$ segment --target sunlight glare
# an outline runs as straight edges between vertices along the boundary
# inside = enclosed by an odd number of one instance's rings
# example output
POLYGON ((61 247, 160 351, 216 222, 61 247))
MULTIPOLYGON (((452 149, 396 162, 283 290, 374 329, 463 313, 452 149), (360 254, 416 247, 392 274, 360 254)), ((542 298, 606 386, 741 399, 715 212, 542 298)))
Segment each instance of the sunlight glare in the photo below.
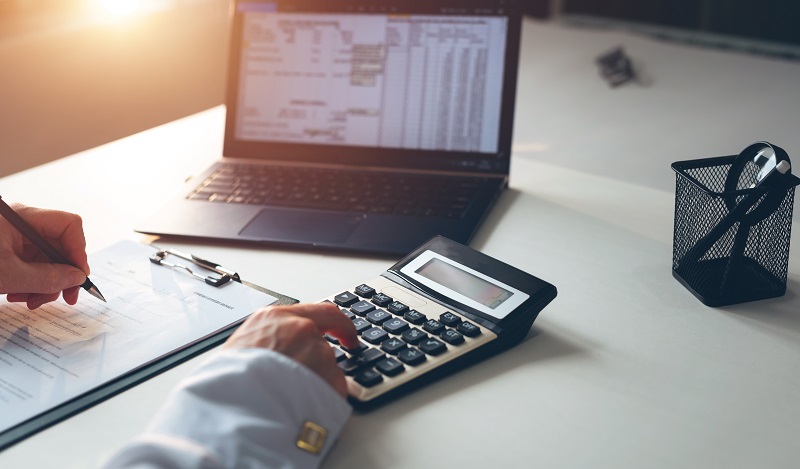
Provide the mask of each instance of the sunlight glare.
POLYGON ((132 16, 138 12, 141 8, 142 4, 142 0, 95 0, 99 7, 105 13, 113 17, 120 18, 124 18, 132 16))

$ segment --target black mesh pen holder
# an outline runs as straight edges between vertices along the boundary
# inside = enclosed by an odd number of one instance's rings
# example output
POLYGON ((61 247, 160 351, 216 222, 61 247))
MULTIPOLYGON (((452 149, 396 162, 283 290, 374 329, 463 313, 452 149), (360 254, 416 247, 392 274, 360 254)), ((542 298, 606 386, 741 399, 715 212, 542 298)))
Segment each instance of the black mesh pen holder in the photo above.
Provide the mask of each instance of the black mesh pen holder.
POLYGON ((781 296, 786 290, 794 192, 800 180, 790 173, 780 174, 774 171, 767 177, 765 167, 756 163, 761 155, 762 145, 767 145, 780 158, 786 154, 782 149, 764 142, 758 142, 747 148, 739 155, 675 162, 672 167, 676 174, 676 184, 672 270, 673 276, 707 306, 721 306, 781 296))

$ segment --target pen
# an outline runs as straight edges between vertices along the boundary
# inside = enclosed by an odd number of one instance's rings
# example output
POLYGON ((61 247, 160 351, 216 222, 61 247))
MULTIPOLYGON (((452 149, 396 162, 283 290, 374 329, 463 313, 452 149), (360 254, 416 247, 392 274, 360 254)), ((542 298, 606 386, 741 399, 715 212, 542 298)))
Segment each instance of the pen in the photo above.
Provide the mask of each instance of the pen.
MULTIPOLYGON (((77 267, 69 261, 54 247, 32 227, 7 204, 2 199, 0 195, 0 214, 25 237, 29 240, 49 258, 52 262, 69 265, 77 267)), ((105 298, 87 276, 86 281, 81 285, 88 293, 105 302, 105 298)))

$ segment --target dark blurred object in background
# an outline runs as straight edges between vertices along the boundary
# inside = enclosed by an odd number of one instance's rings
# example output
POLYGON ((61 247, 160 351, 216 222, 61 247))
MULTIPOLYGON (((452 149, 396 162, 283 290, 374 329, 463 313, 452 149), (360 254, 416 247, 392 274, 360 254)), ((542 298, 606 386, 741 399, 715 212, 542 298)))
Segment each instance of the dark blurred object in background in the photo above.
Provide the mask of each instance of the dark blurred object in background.
POLYGON ((561 13, 571 15, 582 15, 612 18, 626 21, 673 27, 790 44, 800 44, 800 1, 794 0, 561 0, 561 13))
POLYGON ((637 77, 633 65, 632 60, 627 55, 621 46, 603 54, 595 60, 599 68, 601 76, 608 82, 611 87, 615 87, 632 81, 636 81, 637 77))
POLYGON ((520 0, 524 14, 533 17, 543 19, 550 17, 551 13, 551 0, 520 0))

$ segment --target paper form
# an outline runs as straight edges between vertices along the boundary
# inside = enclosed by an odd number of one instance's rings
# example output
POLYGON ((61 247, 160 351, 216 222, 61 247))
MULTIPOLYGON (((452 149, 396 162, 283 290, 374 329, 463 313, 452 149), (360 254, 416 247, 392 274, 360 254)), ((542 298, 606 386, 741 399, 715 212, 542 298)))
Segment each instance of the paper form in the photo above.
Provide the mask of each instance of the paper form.
POLYGON ((62 301, 50 303, 32 311, 21 305, 0 303, 0 433, 122 375, 214 334, 243 319, 258 308, 274 303, 277 298, 232 281, 220 287, 210 286, 182 271, 150 263, 149 258, 155 251, 153 247, 124 240, 90 257, 91 278, 107 299, 107 304, 82 291, 78 303, 71 307, 62 301))

